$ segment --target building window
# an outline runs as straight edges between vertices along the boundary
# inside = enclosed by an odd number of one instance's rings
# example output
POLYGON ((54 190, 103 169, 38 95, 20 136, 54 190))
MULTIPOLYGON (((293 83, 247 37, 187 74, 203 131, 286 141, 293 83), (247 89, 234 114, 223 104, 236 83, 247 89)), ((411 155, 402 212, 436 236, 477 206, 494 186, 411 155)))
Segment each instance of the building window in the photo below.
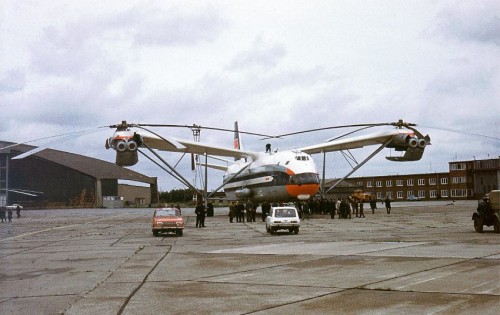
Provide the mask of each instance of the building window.
POLYGON ((421 198, 425 198, 425 190, 418 190, 418 197, 421 198))
POLYGON ((436 178, 429 178, 429 185, 436 185, 436 178))
POLYGON ((448 190, 441 190, 441 197, 444 198, 448 198, 449 196, 448 190))
POLYGON ((386 197, 389 197, 391 200, 393 198, 392 194, 393 193, 389 191, 387 192, 386 193, 386 197))
POLYGON ((437 191, 435 190, 430 190, 429 193, 429 197, 432 198, 437 198, 437 191))
POLYGON ((376 197, 377 195, 377 199, 380 199, 378 200, 383 199, 385 198, 382 194, 382 192, 377 192, 376 197))
POLYGON ((372 184, 372 182, 371 181, 367 181, 367 187, 373 187, 372 184))
POLYGON ((362 187, 363 186, 363 182, 357 182, 357 185, 362 187))
POLYGON ((397 194, 397 199, 403 199, 403 191, 397 191, 397 193, 396 196, 397 194))
POLYGON ((407 186, 413 186, 414 184, 414 183, 413 179, 408 179, 407 182, 407 186))
POLYGON ((448 184, 448 178, 447 177, 443 177, 442 179, 441 177, 441 184, 444 185, 448 184))
POLYGON ((414 196, 414 194, 412 190, 408 190, 407 193, 407 198, 413 196, 414 196))
POLYGON ((396 180, 396 186, 403 186, 403 180, 396 180))
POLYGON ((451 192, 451 197, 466 197, 468 196, 467 191, 467 189, 452 189, 451 192))
POLYGON ((376 181, 376 187, 382 187, 382 181, 376 181))
POLYGON ((425 179, 418 179, 418 185, 421 186, 425 185, 425 179))
POLYGON ((386 183, 386 187, 392 187, 392 180, 387 180, 386 183))
POLYGON ((466 163, 453 163, 451 164, 450 165, 450 170, 466 170, 466 163))
POLYGON ((453 184, 466 183, 467 181, 466 177, 452 177, 452 182, 453 184))

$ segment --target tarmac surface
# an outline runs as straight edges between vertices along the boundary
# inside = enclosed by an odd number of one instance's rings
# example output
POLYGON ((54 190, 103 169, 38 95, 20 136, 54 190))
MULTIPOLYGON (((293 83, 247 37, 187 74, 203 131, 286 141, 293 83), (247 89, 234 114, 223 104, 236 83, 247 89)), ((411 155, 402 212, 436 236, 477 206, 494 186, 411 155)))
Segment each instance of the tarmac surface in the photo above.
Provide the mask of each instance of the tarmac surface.
POLYGON ((477 201, 436 202, 393 203, 391 215, 379 204, 375 214, 365 210, 366 218, 330 219, 330 215, 315 215, 303 221, 298 236, 286 233, 268 234, 258 214, 256 222, 229 224, 226 208, 216 208, 214 217, 206 218, 206 228, 195 228, 193 209, 182 209, 188 224, 182 237, 172 235, 153 237, 150 227, 152 209, 104 209, 26 210, 11 223, 0 223, 0 314, 301 314, 498 314, 500 309, 500 236, 487 226, 483 234, 475 233, 471 216, 477 206, 477 201))

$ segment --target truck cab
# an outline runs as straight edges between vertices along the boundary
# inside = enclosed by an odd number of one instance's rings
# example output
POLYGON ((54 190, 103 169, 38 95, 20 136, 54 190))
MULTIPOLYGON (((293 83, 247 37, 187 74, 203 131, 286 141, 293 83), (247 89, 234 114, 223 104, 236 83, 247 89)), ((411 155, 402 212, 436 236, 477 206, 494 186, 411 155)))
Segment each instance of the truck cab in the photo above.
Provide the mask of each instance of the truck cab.
POLYGON ((478 204, 477 210, 473 213, 472 218, 476 232, 481 233, 483 232, 483 226, 494 226, 494 233, 500 233, 500 190, 494 190, 484 196, 482 202, 481 200, 478 204))

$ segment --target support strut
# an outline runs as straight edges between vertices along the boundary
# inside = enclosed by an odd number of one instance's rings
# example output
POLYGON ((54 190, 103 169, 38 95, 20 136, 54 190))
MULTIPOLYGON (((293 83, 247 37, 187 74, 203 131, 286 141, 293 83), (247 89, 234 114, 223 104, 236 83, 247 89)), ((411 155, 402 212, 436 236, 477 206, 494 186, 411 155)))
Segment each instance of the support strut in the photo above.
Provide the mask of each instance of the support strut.
POLYGON ((329 188, 324 194, 326 194, 337 186, 344 180, 356 171, 376 155, 388 145, 393 139, 391 137, 391 139, 382 144, 382 145, 371 154, 364 160, 355 167, 346 175, 329 188))

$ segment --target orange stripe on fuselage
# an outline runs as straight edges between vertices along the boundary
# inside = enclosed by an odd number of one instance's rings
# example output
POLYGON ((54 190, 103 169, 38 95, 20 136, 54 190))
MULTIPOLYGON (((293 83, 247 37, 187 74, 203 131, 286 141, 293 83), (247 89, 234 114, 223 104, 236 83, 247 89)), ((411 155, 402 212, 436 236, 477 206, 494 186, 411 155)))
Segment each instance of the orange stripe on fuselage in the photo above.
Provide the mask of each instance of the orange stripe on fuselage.
MULTIPOLYGON (((285 187, 288 194, 293 197, 296 197, 300 195, 310 195, 311 197, 315 195, 319 190, 319 184, 305 184, 301 185, 287 184, 285 187)), ((295 172, 288 168, 287 167, 286 172, 289 175, 295 175, 295 172)))
POLYGON ((128 140, 133 138, 132 136, 124 135, 117 135, 119 136, 115 136, 114 135, 113 140, 128 140))
POLYGON ((300 195, 310 195, 311 197, 315 195, 319 190, 319 184, 310 184, 298 185, 294 185, 288 184, 290 185, 285 185, 286 190, 289 195, 293 197, 296 197, 300 195))

